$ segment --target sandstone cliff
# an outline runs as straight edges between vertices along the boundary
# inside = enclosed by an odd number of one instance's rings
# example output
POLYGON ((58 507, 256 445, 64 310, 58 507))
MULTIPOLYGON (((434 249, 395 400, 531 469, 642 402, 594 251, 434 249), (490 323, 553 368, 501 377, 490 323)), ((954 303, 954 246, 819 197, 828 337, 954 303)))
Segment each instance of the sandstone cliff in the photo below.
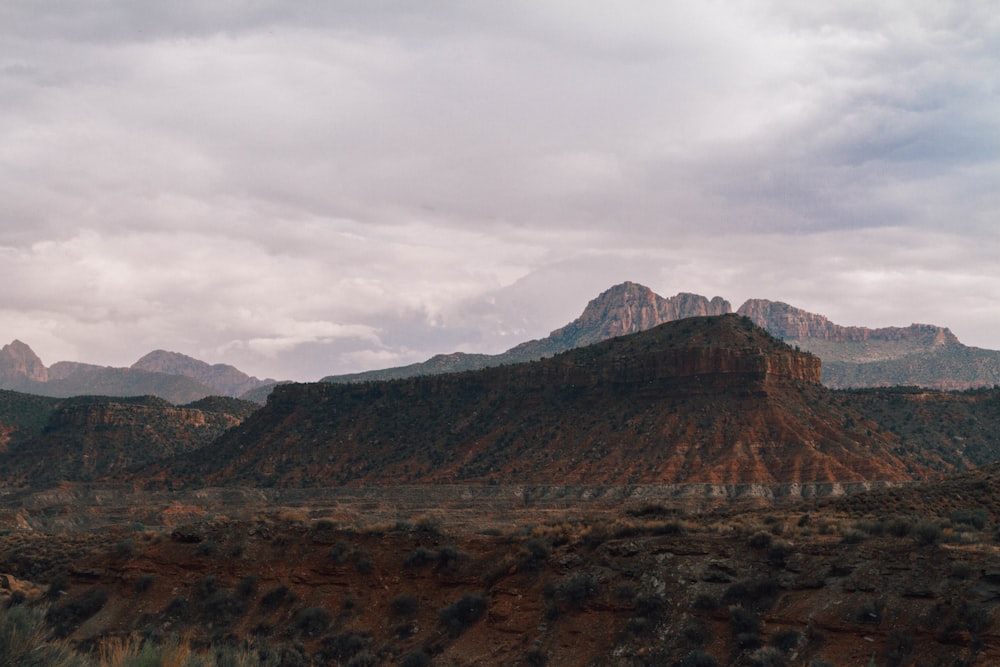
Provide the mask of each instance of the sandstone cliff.
POLYGON ((743 304, 738 311, 774 334, 820 357, 823 361, 823 383, 834 388, 848 388, 910 385, 946 390, 958 390, 1000 384, 1000 352, 964 346, 948 328, 925 324, 912 324, 907 327, 873 328, 835 325, 825 317, 796 308, 784 303, 753 299, 743 304))

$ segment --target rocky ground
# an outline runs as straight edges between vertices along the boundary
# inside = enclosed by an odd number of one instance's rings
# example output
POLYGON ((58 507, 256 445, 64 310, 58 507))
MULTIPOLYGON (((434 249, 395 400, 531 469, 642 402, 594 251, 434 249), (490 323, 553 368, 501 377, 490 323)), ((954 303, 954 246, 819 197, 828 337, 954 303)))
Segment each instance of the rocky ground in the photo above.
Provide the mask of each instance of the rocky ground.
MULTIPOLYGON (((939 513, 912 500, 929 494, 909 489, 885 490, 874 508, 855 497, 740 510, 723 508, 698 513, 660 504, 626 503, 555 508, 507 508, 475 525, 444 510, 399 508, 395 513, 372 498, 255 509, 253 516, 230 516, 178 504, 155 525, 118 521, 117 528, 42 531, 12 524, 0 539, 0 596, 15 604, 44 605, 52 631, 86 653, 111 637, 140 636, 156 642, 182 636, 199 647, 236 643, 262 649, 283 665, 814 665, 922 665, 988 665, 1000 662, 996 606, 1000 596, 1000 562, 992 505, 935 500, 939 513)), ((967 499, 977 487, 972 483, 947 491, 967 499)))

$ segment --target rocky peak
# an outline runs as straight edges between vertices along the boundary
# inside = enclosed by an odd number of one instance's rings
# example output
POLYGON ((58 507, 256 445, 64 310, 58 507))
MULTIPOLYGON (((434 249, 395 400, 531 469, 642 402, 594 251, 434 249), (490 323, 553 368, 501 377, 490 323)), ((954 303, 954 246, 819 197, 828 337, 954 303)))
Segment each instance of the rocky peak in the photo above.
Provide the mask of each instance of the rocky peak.
POLYGON ((624 282, 607 290, 589 302, 581 316, 566 326, 552 332, 549 338, 565 341, 567 348, 582 346, 619 336, 647 330, 666 322, 689 317, 722 315, 732 312, 730 304, 719 296, 711 299, 695 294, 681 293, 669 298, 661 297, 647 287, 633 282, 624 282))
POLYGON ((949 329, 933 325, 921 324, 912 324, 908 327, 871 328, 854 326, 843 326, 832 323, 824 316, 808 312, 785 303, 759 299, 751 299, 744 303, 737 312, 751 319, 755 324, 784 339, 818 339, 833 342, 857 342, 873 340, 886 341, 901 341, 906 340, 937 346, 960 343, 949 329))
POLYGON ((205 362, 180 353, 161 350, 155 350, 141 358, 129 368, 137 370, 189 377, 224 395, 238 396, 267 383, 273 383, 273 380, 263 381, 248 375, 233 366, 222 364, 211 365, 205 362))
POLYGON ((0 381, 11 381, 25 379, 42 382, 48 381, 48 371, 40 359, 27 344, 15 339, 12 343, 5 345, 0 350, 0 381))

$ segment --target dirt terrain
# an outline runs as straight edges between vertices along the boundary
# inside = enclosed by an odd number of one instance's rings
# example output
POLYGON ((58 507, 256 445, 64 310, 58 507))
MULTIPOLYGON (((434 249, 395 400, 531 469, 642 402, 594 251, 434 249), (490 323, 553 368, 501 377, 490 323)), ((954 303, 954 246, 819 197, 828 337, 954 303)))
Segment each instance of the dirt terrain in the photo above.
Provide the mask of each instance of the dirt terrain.
MULTIPOLYGON (((372 490, 352 496, 286 496, 289 505, 253 504, 254 491, 217 491, 139 513, 151 523, 123 521, 125 493, 105 503, 116 528, 43 522, 43 513, 22 517, 36 528, 10 522, 0 541, 0 568, 8 601, 47 606, 51 627, 85 653, 112 637, 138 636, 158 643, 177 636, 202 647, 236 643, 252 646, 286 665, 869 665, 937 665, 989 665, 999 663, 1000 552, 996 540, 998 470, 986 469, 950 481, 739 510, 728 504, 700 512, 608 494, 605 501, 541 501, 487 511, 485 500, 430 509, 442 499, 431 494, 424 505, 372 490)), ((61 500, 76 499, 97 489, 65 489, 61 500)), ((95 510, 90 520, 97 526, 102 510, 95 510)))

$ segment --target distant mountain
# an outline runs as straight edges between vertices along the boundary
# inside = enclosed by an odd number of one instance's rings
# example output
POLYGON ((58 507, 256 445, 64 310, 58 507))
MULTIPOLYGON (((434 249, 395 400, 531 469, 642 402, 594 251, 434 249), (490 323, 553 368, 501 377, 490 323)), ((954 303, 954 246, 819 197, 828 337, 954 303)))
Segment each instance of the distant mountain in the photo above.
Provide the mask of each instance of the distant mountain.
POLYGON ((189 377, 211 388, 218 395, 237 397, 266 385, 272 385, 276 383, 274 379, 261 380, 246 374, 231 365, 221 364, 213 365, 179 353, 157 350, 144 356, 131 366, 132 370, 137 370, 189 377))
MULTIPOLYGON (((39 357, 23 342, 16 340, 0 349, 0 388, 59 398, 86 395, 97 395, 127 397, 152 395, 175 404, 187 403, 212 395, 239 396, 252 391, 260 392, 276 384, 275 380, 261 380, 247 375, 234 367, 222 364, 211 365, 185 355, 159 350, 146 355, 129 368, 117 368, 84 363, 61 361, 46 368, 39 357)), ((266 400, 266 392, 260 400, 266 400)))
POLYGON ((668 298, 660 297, 647 287, 631 282, 625 282, 610 288, 588 303, 580 317, 542 339, 525 342, 503 353, 495 355, 457 353, 436 355, 427 361, 406 366, 351 374, 328 376, 320 381, 335 383, 377 381, 472 370, 535 360, 618 336, 639 332, 669 321, 690 317, 728 314, 732 312, 730 304, 718 296, 710 300, 702 296, 684 293, 668 298))
POLYGON ((743 304, 738 311, 775 335, 819 356, 823 362, 823 383, 834 388, 867 387, 907 385, 948 390, 990 386, 1000 383, 1000 351, 986 350, 963 345, 948 328, 925 324, 913 324, 907 327, 870 328, 853 326, 849 327, 833 324, 824 316, 807 312, 784 303, 752 298, 743 304))
POLYGON ((835 481, 907 480, 927 474, 928 467, 912 463, 917 454, 832 396, 820 383, 820 362, 814 355, 798 352, 742 317, 731 315, 687 318, 529 363, 367 384, 293 384, 276 387, 267 405, 214 443, 176 461, 160 475, 197 484, 242 484, 291 486, 364 485, 411 483, 596 484, 617 485, 701 482, 711 484, 804 484, 835 481))
MULTIPOLYGON (((823 362, 822 382, 832 388, 909 385, 948 390, 988 387, 1000 383, 1000 352, 964 346, 948 328, 924 324, 873 329, 865 327, 836 325, 823 316, 782 303, 761 299, 749 299, 737 311, 774 335, 818 356, 823 362)), ((526 342, 497 355, 455 353, 438 355, 425 362, 381 370, 325 377, 322 381, 335 383, 377 381, 479 369, 539 359, 561 352, 618 336, 645 330, 666 322, 688 317, 719 315, 732 312, 730 304, 718 296, 710 300, 703 296, 682 293, 665 300, 646 287, 626 281, 609 289, 590 302, 580 317, 543 339, 526 342)))
POLYGON ((44 382, 48 380, 48 372, 41 360, 31 349, 27 344, 15 339, 13 342, 0 348, 0 386, 24 380, 38 382, 44 382))

